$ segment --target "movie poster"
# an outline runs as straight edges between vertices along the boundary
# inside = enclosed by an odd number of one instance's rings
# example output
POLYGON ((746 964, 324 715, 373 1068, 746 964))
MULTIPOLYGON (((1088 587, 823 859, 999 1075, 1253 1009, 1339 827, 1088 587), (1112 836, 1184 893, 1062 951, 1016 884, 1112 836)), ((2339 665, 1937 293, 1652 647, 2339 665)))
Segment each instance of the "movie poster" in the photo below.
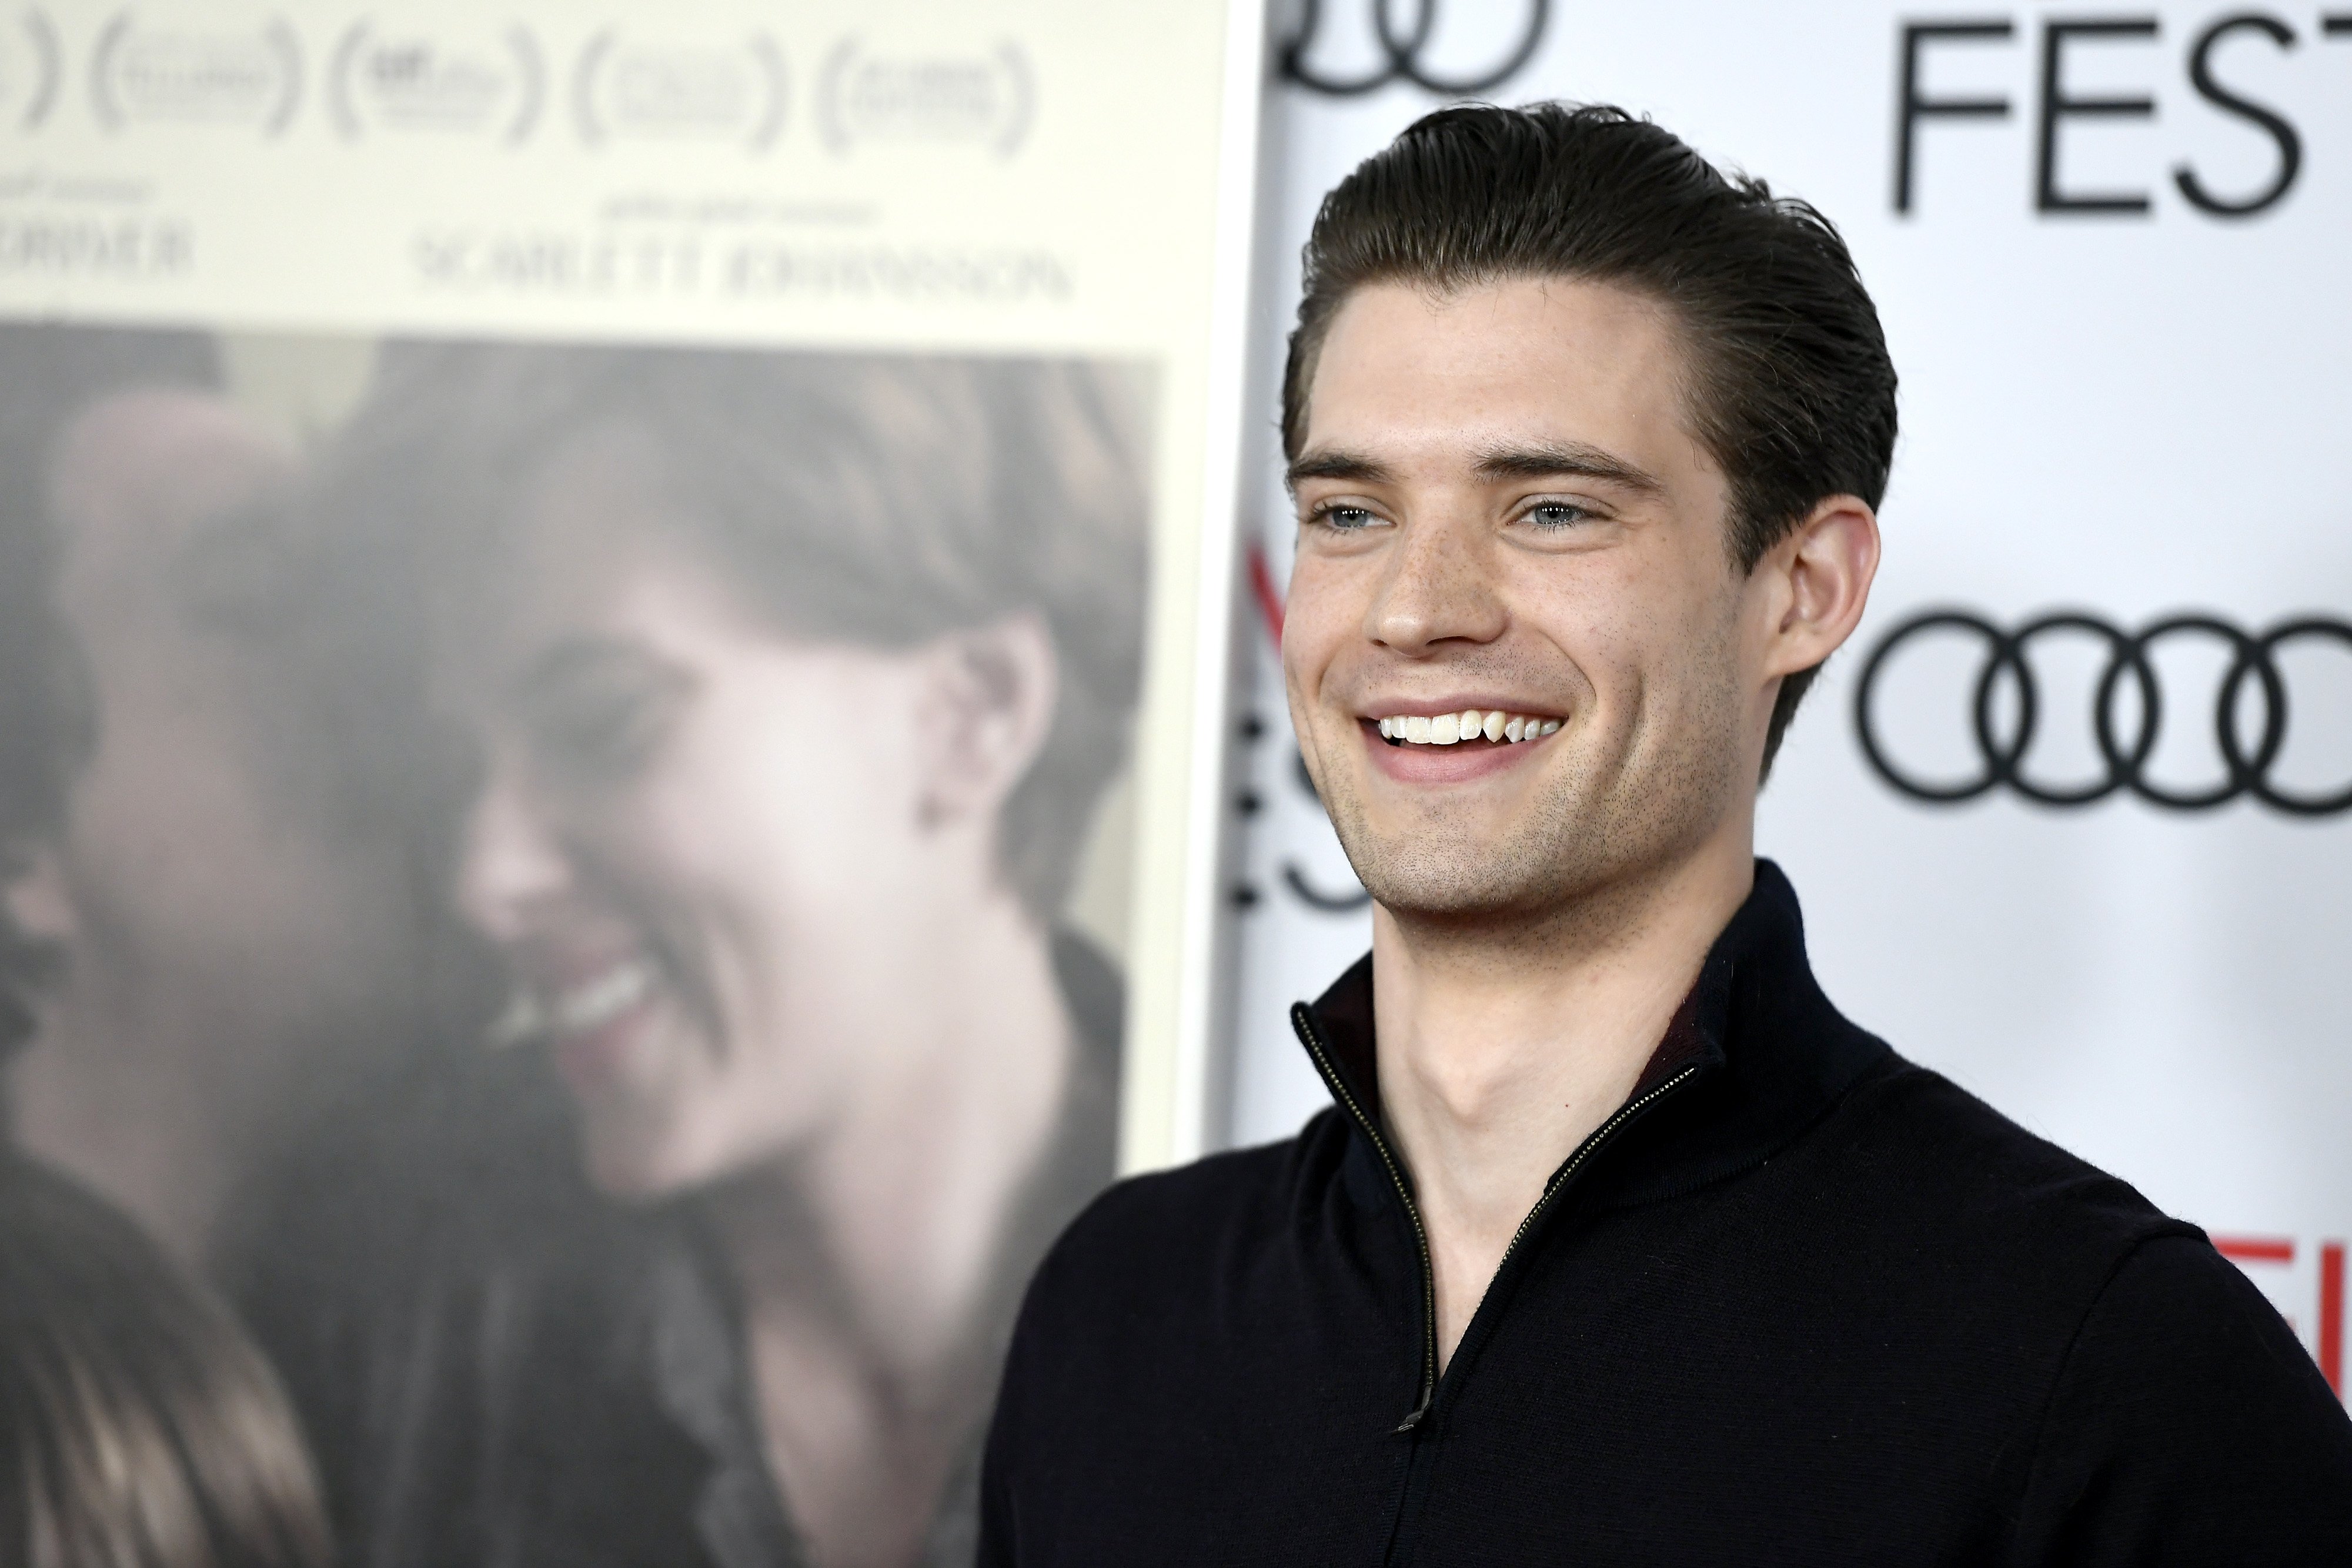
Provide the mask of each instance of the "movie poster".
POLYGON ((1201 1131, 1216 774, 1243 245, 1227 175, 1248 163, 1256 19, 1201 4, 579 7, 46 4, 0 29, 0 1006, 11 1141, 105 1197, 231 1300, 297 1410, 352 1563, 968 1563, 980 1450, 1000 1354, 1028 1273, 1062 1225, 1117 1173, 1188 1151, 1201 1131))

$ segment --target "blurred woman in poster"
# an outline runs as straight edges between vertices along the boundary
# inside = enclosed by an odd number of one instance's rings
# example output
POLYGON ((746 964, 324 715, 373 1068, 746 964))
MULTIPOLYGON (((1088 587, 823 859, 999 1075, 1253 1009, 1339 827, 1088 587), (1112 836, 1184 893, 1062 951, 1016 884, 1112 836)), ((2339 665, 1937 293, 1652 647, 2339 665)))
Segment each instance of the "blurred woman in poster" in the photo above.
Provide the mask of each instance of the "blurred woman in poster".
POLYGON ((476 768, 452 873, 458 906, 505 961, 501 1110, 477 1116, 455 1093, 430 1138, 441 1196, 400 1218, 283 1217, 277 1273, 247 1290, 309 1416, 361 1563, 940 1564, 971 1560, 979 1444, 1019 1291, 1052 1236, 1113 1173, 1119 983, 1063 918, 1104 789, 1121 768, 1139 683, 1146 546, 1140 425, 1128 377, 1104 368, 1031 361, 458 346, 392 350, 325 492, 368 549, 358 586, 381 599, 408 576, 424 615, 434 700, 464 731, 476 768))

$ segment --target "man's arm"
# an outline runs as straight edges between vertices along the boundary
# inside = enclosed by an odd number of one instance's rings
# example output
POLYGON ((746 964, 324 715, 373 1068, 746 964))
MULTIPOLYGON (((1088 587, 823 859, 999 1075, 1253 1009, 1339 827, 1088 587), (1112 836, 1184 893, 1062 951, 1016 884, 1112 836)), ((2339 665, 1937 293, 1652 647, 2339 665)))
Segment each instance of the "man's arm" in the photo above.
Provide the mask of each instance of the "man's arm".
POLYGON ((2120 1266, 2083 1322, 2046 1415, 2019 1523, 2014 1560, 2021 1564, 2114 1565, 2352 1563, 2352 1424, 2305 1350, 2258 1290, 2201 1239, 2169 1235, 2141 1243, 2120 1266))

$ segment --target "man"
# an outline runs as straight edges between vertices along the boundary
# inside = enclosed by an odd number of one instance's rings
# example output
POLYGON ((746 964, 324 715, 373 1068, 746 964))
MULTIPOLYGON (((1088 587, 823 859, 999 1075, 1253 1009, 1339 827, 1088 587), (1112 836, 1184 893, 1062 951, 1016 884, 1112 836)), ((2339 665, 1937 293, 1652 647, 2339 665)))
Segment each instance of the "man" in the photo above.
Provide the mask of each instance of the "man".
POLYGON ((1373 954, 1294 1020, 1337 1103, 1290 1143, 1123 1185, 1082 1216, 1039 1272, 1013 1343, 983 1483, 985 1563, 2352 1563, 2352 1427, 2282 1321, 2199 1234, 1848 1024, 1811 979, 1791 888, 1751 851, 1755 790, 1807 678, 1857 624, 1880 551, 1875 517, 1895 438, 1895 379, 1874 309, 1834 230, 1811 209, 1718 174, 1667 132, 1609 109, 1451 109, 1423 120, 1330 193, 1316 223, 1286 384, 1285 444, 1301 521, 1284 654, 1293 716, 1315 781, 1375 906, 1373 954))
POLYGON ((12 1138, 119 1202, 184 1263, 213 1253, 236 1194, 295 1130, 403 1035, 418 981, 419 913, 405 843, 395 824, 358 799, 337 702, 318 678, 322 641, 292 604, 299 552, 279 503, 295 477, 295 454, 226 395, 215 342, 196 334, 17 324, 0 333, 0 1045, 23 1044, 5 1083, 12 1138))

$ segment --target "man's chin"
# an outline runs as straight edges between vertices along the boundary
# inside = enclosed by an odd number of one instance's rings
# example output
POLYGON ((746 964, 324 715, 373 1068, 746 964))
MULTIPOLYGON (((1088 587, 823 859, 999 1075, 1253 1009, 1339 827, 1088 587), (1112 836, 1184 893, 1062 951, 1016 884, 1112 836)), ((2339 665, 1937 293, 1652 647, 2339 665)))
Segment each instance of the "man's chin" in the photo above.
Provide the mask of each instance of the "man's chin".
POLYGON ((1540 910, 1556 892, 1557 872, 1544 855, 1517 851, 1438 851, 1423 843, 1349 856, 1366 889, 1381 907, 1395 915, 1439 920, 1474 920, 1483 917, 1516 917, 1540 910))

